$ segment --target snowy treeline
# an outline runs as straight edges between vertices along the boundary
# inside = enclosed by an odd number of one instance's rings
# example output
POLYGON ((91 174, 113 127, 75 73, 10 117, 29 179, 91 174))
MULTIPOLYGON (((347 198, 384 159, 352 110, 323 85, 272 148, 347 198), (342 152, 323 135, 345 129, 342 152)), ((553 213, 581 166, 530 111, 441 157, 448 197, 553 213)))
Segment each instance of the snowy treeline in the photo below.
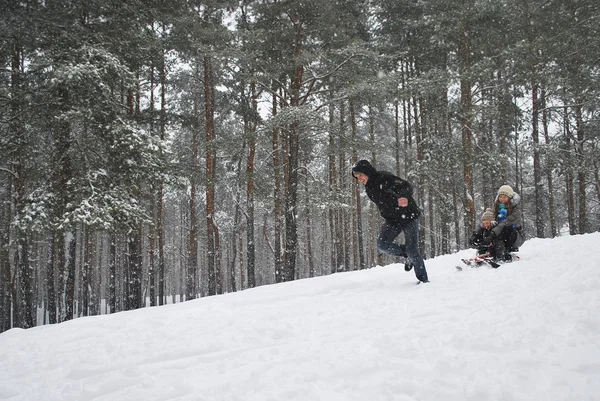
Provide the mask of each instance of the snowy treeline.
POLYGON ((422 210, 421 237, 423 254, 429 257, 461 249, 500 185, 509 184, 522 196, 528 238, 592 232, 600 226, 599 129, 600 78, 600 4, 595 0, 458 1, 350 0, 255 1, 173 0, 169 2, 30 0, 5 4, 0 32, 0 330, 62 321, 89 314, 110 313, 339 271, 360 269, 386 262, 374 247, 380 220, 350 175, 350 166, 360 157, 412 181, 422 210))

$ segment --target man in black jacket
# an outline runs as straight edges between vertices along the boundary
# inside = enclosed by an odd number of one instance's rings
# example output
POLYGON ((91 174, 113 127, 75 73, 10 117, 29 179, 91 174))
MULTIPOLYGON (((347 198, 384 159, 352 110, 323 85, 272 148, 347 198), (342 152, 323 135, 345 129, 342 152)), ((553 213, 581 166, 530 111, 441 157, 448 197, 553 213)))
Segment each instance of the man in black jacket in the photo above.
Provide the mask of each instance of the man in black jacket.
POLYGON ((378 171, 366 160, 359 160, 352 169, 352 175, 365 186, 366 192, 370 200, 376 204, 381 215, 385 220, 381 228, 377 245, 380 252, 396 256, 407 258, 408 262, 405 267, 408 272, 414 265, 415 275, 420 282, 429 282, 424 262, 418 248, 418 236, 420 211, 412 195, 412 187, 409 182, 385 171, 378 171), (405 236, 405 246, 394 243, 395 238, 402 232, 405 236))

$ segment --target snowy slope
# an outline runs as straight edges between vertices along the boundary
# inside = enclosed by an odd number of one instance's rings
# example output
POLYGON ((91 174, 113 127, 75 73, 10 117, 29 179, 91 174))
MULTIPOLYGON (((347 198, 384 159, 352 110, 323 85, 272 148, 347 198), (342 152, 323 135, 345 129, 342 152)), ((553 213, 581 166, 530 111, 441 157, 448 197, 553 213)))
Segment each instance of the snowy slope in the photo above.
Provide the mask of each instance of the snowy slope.
POLYGON ((264 401, 320 400, 325 401, 425 400, 438 401, 460 400, 579 401, 600 399, 600 234, 527 241, 520 251, 521 261, 495 268, 455 270, 460 258, 473 254, 471 250, 426 261, 431 283, 417 286, 413 272, 406 273, 399 264, 270 286, 173 305, 80 319, 61 324, 24 330, 16 329, 0 334, 0 400, 80 401, 223 400, 264 401))

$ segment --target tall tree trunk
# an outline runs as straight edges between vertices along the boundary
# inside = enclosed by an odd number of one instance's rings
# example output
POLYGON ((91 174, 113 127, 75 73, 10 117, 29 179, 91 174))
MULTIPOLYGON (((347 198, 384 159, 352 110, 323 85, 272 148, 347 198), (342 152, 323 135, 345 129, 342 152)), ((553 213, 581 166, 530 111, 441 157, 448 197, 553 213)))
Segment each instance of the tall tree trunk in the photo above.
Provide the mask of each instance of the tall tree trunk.
MULTIPOLYGON (((349 236, 350 231, 349 222, 349 216, 347 212, 344 208, 338 208, 337 234, 340 239, 340 256, 338 266, 338 271, 347 271, 350 263, 349 258, 350 257, 349 248, 350 243, 349 236)), ((351 190, 347 192, 347 180, 345 164, 346 158, 345 150, 341 147, 338 158, 337 179, 337 185, 340 194, 350 194, 350 199, 346 200, 351 203, 353 202, 351 190)), ((346 110, 345 105, 342 101, 340 104, 339 137, 343 138, 347 137, 346 126, 346 110)))
POLYGON ((335 117, 335 108, 334 103, 330 100, 334 98, 333 90, 330 90, 330 97, 328 125, 329 129, 328 142, 328 195, 329 205, 328 210, 329 232, 331 245, 330 254, 330 273, 335 273, 339 264, 340 254, 340 239, 337 234, 337 215, 339 191, 337 187, 336 149, 339 145, 336 140, 335 117))
MULTIPOLYGON (((475 217, 473 175, 472 124, 472 105, 471 82, 470 78, 471 70, 471 53, 469 35, 470 37, 468 22, 465 16, 461 23, 459 33, 460 37, 458 47, 460 83, 460 118, 462 137, 463 173, 464 184, 463 199, 463 211, 465 234, 465 238, 469 238, 468 237, 475 227, 475 217)), ((463 5, 465 5, 465 10, 469 10, 466 6, 467 1, 463 0, 463 5)))
POLYGON ((429 227, 430 249, 429 257, 433 257, 437 256, 436 247, 436 239, 435 220, 433 192, 431 186, 432 185, 428 185, 428 201, 429 227))
MULTIPOLYGON (((282 159, 280 140, 280 131, 279 127, 275 125, 272 129, 272 154, 274 185, 274 192, 273 196, 274 202, 274 261, 275 281, 280 283, 283 272, 282 234, 283 220, 282 222, 283 210, 282 159)), ((277 87, 274 80, 272 103, 272 112, 274 118, 278 113, 278 108, 277 87)))
MULTIPOLYGON (((554 189, 552 172, 554 165, 553 157, 552 157, 547 154, 545 159, 546 165, 546 177, 548 189, 548 211, 550 226, 550 234, 552 238, 556 237, 558 235, 557 228, 554 195, 554 189)), ((546 147, 549 148, 550 144, 549 130, 548 128, 549 112, 546 107, 547 106, 545 90, 542 90, 541 97, 542 118, 543 132, 546 147)))
MULTIPOLYGON (((533 164, 534 176, 535 198, 536 230, 536 234, 538 238, 544 238, 545 218, 545 208, 543 196, 543 191, 542 174, 540 161, 539 142, 539 113, 538 84, 534 81, 532 84, 532 129, 533 151, 533 164)), ((535 76, 536 72, 534 67, 533 75, 535 80, 535 76)))
POLYGON ((99 315, 104 313, 102 306, 102 280, 104 269, 105 240, 103 232, 96 231, 94 235, 94 277, 92 281, 93 283, 93 293, 92 304, 93 302, 92 313, 95 315, 99 315))
MULTIPOLYGON (((156 264, 157 260, 157 243, 156 239, 157 231, 157 214, 157 198, 156 194, 155 183, 150 183, 150 192, 149 206, 151 210, 151 215, 154 222, 148 229, 148 244, 149 250, 148 273, 149 287, 150 303, 151 307, 156 305, 156 278, 157 268, 156 264)), ((155 111, 156 111, 154 94, 155 84, 155 67, 152 63, 150 67, 150 94, 149 98, 150 130, 153 136, 156 135, 155 128, 155 111)), ((164 70, 164 61, 161 69, 164 70)), ((135 92, 139 94, 139 89, 135 92)), ((162 77, 162 71, 161 72, 161 79, 162 77)))
POLYGON ((15 327, 30 328, 35 326, 36 321, 34 315, 35 306, 33 288, 34 275, 33 272, 33 267, 31 263, 31 257, 30 242, 28 236, 21 230, 17 228, 16 235, 18 244, 15 256, 15 265, 18 269, 19 289, 16 308, 18 309, 18 313, 15 313, 15 327))
MULTIPOLYGON (((404 146, 404 176, 408 178, 411 168, 412 162, 411 164, 412 135, 411 131, 412 123, 412 116, 410 112, 410 98, 403 98, 402 104, 403 114, 403 124, 404 146)), ((403 93, 406 93, 406 82, 410 77, 409 61, 407 60, 401 64, 402 84, 402 89, 403 93)))
POLYGON ((208 295, 217 295, 217 290, 216 241, 216 227, 214 222, 215 206, 216 162, 216 148, 215 135, 213 86, 211 61, 209 56, 204 56, 204 93, 205 97, 204 110, 206 125, 205 131, 206 139, 206 203, 207 249, 208 295))
POLYGON ((577 105, 575 108, 576 130, 577 133, 575 149, 577 168, 578 194, 578 201, 579 207, 578 222, 579 234, 583 234, 588 232, 587 206, 586 197, 586 165, 584 155, 584 145, 585 135, 583 127, 582 108, 580 99, 578 97, 576 101, 577 105))
POLYGON ((90 312, 91 290, 92 279, 91 275, 92 267, 92 243, 91 238, 92 236, 90 227, 84 226, 82 229, 82 240, 81 242, 84 248, 83 255, 80 256, 82 260, 81 282, 82 296, 82 316, 88 316, 90 312))
MULTIPOLYGON (((157 269, 156 265, 157 257, 156 258, 157 253, 156 246, 157 246, 156 235, 156 224, 150 224, 147 229, 148 253, 148 280, 149 292, 150 306, 156 306, 156 275, 157 269)), ((156 199, 154 195, 155 190, 153 189, 153 185, 150 186, 151 193, 149 201, 150 212, 152 217, 155 222, 157 221, 156 214, 157 214, 156 199)))
POLYGON ((116 283, 116 275, 117 255, 116 238, 117 234, 114 231, 110 234, 109 239, 110 243, 109 248, 109 263, 108 270, 109 268, 108 289, 108 310, 111 315, 117 311, 116 283))
MULTIPOLYGON (((600 176, 598 159, 597 158, 593 158, 593 167, 594 181, 596 192, 596 197, 599 204, 600 204, 600 176)), ((595 153, 596 155, 595 143, 592 150, 594 155, 595 153)), ((600 212, 596 214, 600 216, 600 212)))
POLYGON ((575 215, 575 201, 574 194, 573 171, 573 163, 571 155, 572 150, 571 143, 572 134, 569 125, 569 118, 568 107, 566 106, 562 109, 564 110, 563 115, 564 143, 565 167, 566 194, 568 210, 568 215, 569 231, 570 235, 574 235, 578 233, 577 222, 575 215))
POLYGON ((128 251, 128 285, 127 304, 126 309, 129 310, 142 308, 144 305, 142 297, 142 251, 141 247, 142 243, 142 227, 141 226, 133 228, 128 235, 127 241, 128 251))
MULTIPOLYGON (((364 249, 364 238, 362 220, 362 208, 360 194, 360 186, 356 180, 352 180, 352 188, 355 195, 355 202, 356 212, 355 216, 356 224, 356 232, 357 246, 352 248, 356 249, 358 248, 358 266, 361 270, 366 268, 364 249)), ((352 163, 355 164, 358 160, 358 154, 355 145, 357 142, 357 125, 355 111, 355 107, 353 99, 349 100, 350 113, 351 131, 353 148, 352 151, 352 163)), ((372 122, 372 111, 370 106, 369 109, 369 114, 370 118, 369 121, 372 122)), ((354 259, 356 264, 356 256, 354 259)))
POLYGON ((2 230, 2 235, 0 239, 0 283, 2 284, 0 288, 0 333, 12 328, 11 322, 12 318, 13 303, 11 295, 11 288, 13 285, 13 275, 11 270, 10 255, 11 232, 12 210, 11 211, 12 203, 8 200, 12 199, 13 193, 13 180, 14 176, 12 173, 7 179, 6 187, 7 191, 0 207, 1 215, 0 221, 4 223, 2 230))
MULTIPOLYGON (((229 266, 230 278, 229 276, 231 292, 237 292, 236 277, 236 267, 238 259, 238 252, 242 251, 241 246, 238 251, 238 239, 240 236, 238 227, 240 227, 241 215, 242 214, 240 205, 241 201, 241 183, 238 182, 238 187, 236 191, 235 206, 233 225, 234 228, 230 238, 231 246, 231 257, 229 266)), ((243 256, 239 258, 240 268, 241 272, 243 269, 243 256)), ((244 290, 244 281, 240 279, 240 289, 244 290)), ((237 171, 241 171, 241 162, 239 162, 237 171)))
POLYGON ((293 121, 289 128, 288 149, 288 178, 286 184, 285 220, 285 254, 284 271, 282 277, 282 281, 290 281, 294 279, 296 270, 296 261, 298 244, 297 229, 297 202, 298 180, 298 171, 299 163, 298 159, 299 145, 299 125, 297 121, 293 121))
MULTIPOLYGON (((162 305, 165 293, 165 254, 164 205, 164 184, 162 180, 158 182, 157 201, 156 227, 158 242, 157 246, 158 250, 158 296, 162 305)), ((161 88, 160 93, 161 98, 160 121, 160 140, 165 142, 166 136, 167 116, 166 112, 167 74, 165 62, 166 53, 162 55, 161 62, 160 71, 159 75, 161 88)))
POLYGON ((189 216, 190 220, 189 224, 187 268, 185 274, 185 286, 186 300, 196 299, 197 294, 198 272, 198 233, 199 229, 198 225, 197 202, 197 180, 199 169, 199 156, 200 128, 198 123, 199 119, 199 107, 197 98, 195 96, 193 108, 194 121, 192 125, 192 169, 190 173, 189 216))
MULTIPOLYGON (((383 265, 384 261, 384 254, 379 252, 377 245, 379 231, 380 229, 380 224, 382 220, 378 211, 377 207, 373 202, 369 202, 370 215, 371 221, 371 240, 372 244, 371 248, 373 253, 372 257, 374 261, 373 265, 383 265)), ((376 150, 375 125, 373 114, 370 114, 369 129, 369 146, 372 150, 371 155, 371 162, 376 167, 378 158, 376 150)), ((406 165, 407 172, 410 165, 410 163, 406 165)), ((408 147, 405 147, 406 150, 408 147)))
POLYGON ((308 277, 315 277, 315 268, 313 252, 312 245, 312 240, 311 217, 312 213, 310 192, 309 188, 308 177, 309 176, 308 171, 304 175, 305 197, 305 218, 306 240, 306 255, 308 267, 308 277))
MULTIPOLYGON (((285 244, 284 271, 282 277, 282 281, 290 281, 294 279, 296 271, 296 261, 298 245, 297 220, 297 202, 298 182, 299 152, 299 143, 300 129, 298 120, 294 119, 289 125, 289 131, 287 145, 287 171, 285 207, 285 244)), ((299 16, 294 16, 295 42, 295 59, 297 63, 292 81, 290 95, 290 107, 296 110, 300 105, 300 91, 302 84, 304 69, 300 59, 303 51, 303 37, 302 26, 299 16)))
POLYGON ((400 135, 400 115, 399 117, 400 112, 399 99, 398 100, 399 94, 397 94, 394 100, 394 120, 395 148, 395 173, 399 176, 404 176, 401 168, 401 159, 402 139, 400 135))
MULTIPOLYGON (((17 219, 19 222, 25 204, 26 194, 26 156, 24 151, 27 147, 25 125, 22 114, 24 111, 22 87, 23 59, 23 52, 21 46, 17 43, 13 43, 11 59, 11 92, 9 134, 15 139, 16 145, 15 159, 11 160, 14 167, 14 206, 17 219)), ((17 280, 13 283, 19 287, 13 294, 19 297, 13 297, 12 306, 14 310, 14 327, 28 328, 35 326, 35 320, 33 315, 35 306, 33 296, 33 267, 30 259, 30 241, 28 233, 19 225, 15 230, 15 241, 17 246, 14 265, 17 270, 16 275, 17 280)))
POLYGON ((256 87, 256 83, 252 81, 251 88, 251 98, 252 114, 249 122, 247 170, 246 172, 247 182, 247 197, 246 201, 247 205, 246 219, 247 247, 247 271, 248 287, 253 289, 256 285, 255 270, 255 224, 254 201, 255 183, 254 179, 256 147, 256 115, 258 115, 258 107, 256 87))
MULTIPOLYGON (((508 121, 509 115, 509 107, 510 99, 504 86, 500 86, 499 113, 498 127, 499 133, 498 151, 501 162, 499 178, 501 185, 508 182, 508 162, 509 158, 507 157, 508 151, 509 125, 508 121)), ((503 71, 499 68, 497 82, 503 82, 503 71)), ((499 187, 497 181, 495 187, 499 187)))
MULTIPOLYGON (((417 153, 418 171, 418 183, 416 187, 417 201, 421 210, 424 210, 425 198, 424 192, 425 190, 425 176, 423 170, 423 162, 425 153, 424 148, 425 133, 427 129, 425 114, 421 99, 413 98, 413 104, 415 116, 415 133, 417 153)), ((421 223, 419 227, 419 248, 422 253, 425 249, 425 224, 421 223)))
POLYGON ((66 264, 62 266, 65 270, 64 275, 65 292, 64 296, 65 302, 64 310, 62 320, 70 320, 76 317, 75 314, 75 284, 76 262, 77 239, 77 235, 76 231, 70 231, 66 233, 66 240, 68 252, 66 256, 66 264))

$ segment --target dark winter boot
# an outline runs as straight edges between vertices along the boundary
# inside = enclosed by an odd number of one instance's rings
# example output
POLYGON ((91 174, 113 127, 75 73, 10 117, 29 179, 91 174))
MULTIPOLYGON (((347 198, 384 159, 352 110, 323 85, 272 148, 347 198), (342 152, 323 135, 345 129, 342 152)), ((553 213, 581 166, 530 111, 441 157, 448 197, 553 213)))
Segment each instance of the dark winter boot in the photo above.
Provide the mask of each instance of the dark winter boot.
POLYGON ((408 272, 413 269, 413 265, 410 261, 406 261, 404 267, 405 271, 408 272))
POLYGON ((492 253, 493 257, 493 261, 497 262, 501 262, 505 260, 506 248, 503 240, 499 239, 495 239, 493 242, 493 251, 492 253))

